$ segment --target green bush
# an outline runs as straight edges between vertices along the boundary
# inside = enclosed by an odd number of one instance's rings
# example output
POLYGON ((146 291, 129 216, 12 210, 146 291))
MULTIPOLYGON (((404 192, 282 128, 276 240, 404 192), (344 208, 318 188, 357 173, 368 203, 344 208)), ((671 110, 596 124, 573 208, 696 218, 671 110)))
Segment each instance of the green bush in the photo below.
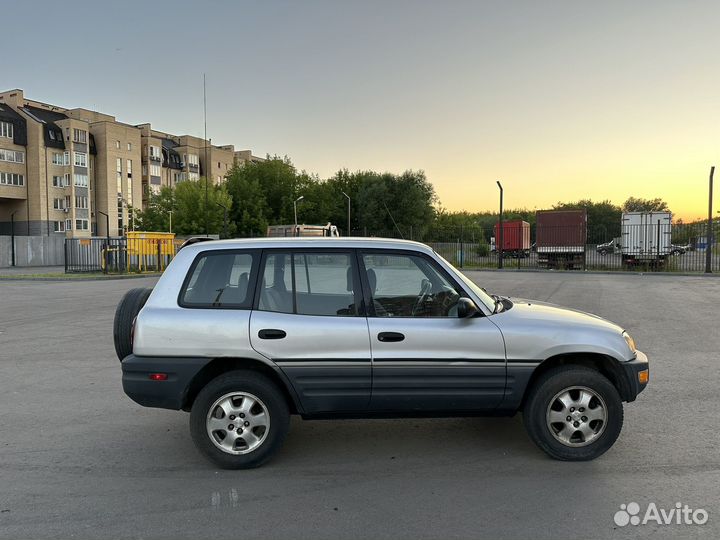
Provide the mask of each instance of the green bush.
POLYGON ((481 257, 485 257, 489 255, 490 251, 490 246, 486 243, 480 243, 477 247, 477 255, 481 257))

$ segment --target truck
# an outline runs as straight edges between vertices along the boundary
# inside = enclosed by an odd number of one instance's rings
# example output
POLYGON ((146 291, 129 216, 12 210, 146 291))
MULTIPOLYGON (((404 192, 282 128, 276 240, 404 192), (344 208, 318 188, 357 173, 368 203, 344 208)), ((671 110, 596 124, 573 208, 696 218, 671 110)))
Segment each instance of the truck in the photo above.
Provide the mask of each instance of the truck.
MULTIPOLYGON (((503 257, 524 258, 529 257, 530 251, 530 224, 520 219, 516 220, 503 221, 502 226, 502 249, 503 257)), ((501 237, 500 232, 500 224, 496 223, 494 227, 495 250, 501 251, 497 246, 500 246, 501 237)))
POLYGON ((337 227, 328 222, 326 225, 314 225, 298 224, 297 226, 292 224, 288 225, 272 225, 267 227, 267 237, 339 237, 339 233, 337 227))
POLYGON ((622 238, 621 249, 623 264, 627 266, 634 266, 640 264, 648 264, 656 266, 662 266, 667 258, 671 253, 673 248, 671 242, 671 224, 672 216, 670 212, 626 212, 622 214, 621 231, 622 238))
POLYGON ((583 269, 585 262, 585 253, 587 234, 587 214, 585 209, 579 210, 545 210, 536 212, 536 248, 539 268, 572 269, 583 269))

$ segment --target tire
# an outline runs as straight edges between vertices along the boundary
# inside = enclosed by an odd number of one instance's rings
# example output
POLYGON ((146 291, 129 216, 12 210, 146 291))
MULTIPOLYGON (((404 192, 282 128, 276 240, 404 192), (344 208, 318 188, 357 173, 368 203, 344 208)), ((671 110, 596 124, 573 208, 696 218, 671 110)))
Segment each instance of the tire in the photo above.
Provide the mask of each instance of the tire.
POLYGON ((536 445, 554 459, 569 461, 585 461, 595 459, 607 451, 614 443, 621 432, 623 421, 623 406, 618 391, 610 381, 596 370, 582 366, 561 366, 547 372, 539 378, 530 390, 523 413, 523 420, 528 434, 536 445), (577 405, 583 405, 582 397, 593 396, 582 413, 577 405), (559 397, 563 397, 569 405, 565 407, 559 397), (572 432, 572 437, 568 439, 567 435, 572 432), (604 411, 604 420, 600 420, 604 411), (560 441, 564 437, 566 442, 560 441), (568 417, 571 421, 565 422, 568 417))
POLYGON ((132 353, 132 341, 131 337, 133 321, 145 304, 152 291, 152 288, 134 288, 127 292, 120 301, 116 309, 113 325, 113 332, 114 344, 117 356, 120 361, 132 353))
POLYGON ((262 374, 248 370, 237 370, 219 376, 208 383, 199 393, 193 404, 190 415, 190 432, 194 443, 200 453, 216 465, 224 469, 246 469, 258 467, 266 462, 280 449, 288 432, 290 416, 288 404, 283 394, 274 382, 262 374), (232 435, 234 443, 229 443, 222 449, 225 439, 228 435, 232 435), (249 434, 258 440, 252 448, 249 441, 256 441, 245 438, 249 434), (224 421, 233 426, 232 431, 225 428, 224 421), (254 406, 249 409, 248 400, 256 402, 254 406), (249 427, 241 426, 238 422, 250 423, 249 427), (243 410, 250 411, 242 420, 243 410), (232 444, 235 453, 227 449, 232 444), (267 422, 258 421, 257 418, 265 418, 267 422), (219 401, 227 409, 216 405, 219 401), (225 414, 225 410, 236 414, 225 414), (259 411, 263 412, 265 416, 261 417, 259 411), (244 433, 238 434, 238 428, 244 433))

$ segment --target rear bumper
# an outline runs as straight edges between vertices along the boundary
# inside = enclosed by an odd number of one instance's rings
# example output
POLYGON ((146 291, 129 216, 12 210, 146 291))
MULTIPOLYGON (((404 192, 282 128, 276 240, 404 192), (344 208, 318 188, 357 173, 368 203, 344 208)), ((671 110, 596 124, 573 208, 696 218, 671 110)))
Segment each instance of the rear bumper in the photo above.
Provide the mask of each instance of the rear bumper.
POLYGON ((202 368, 209 363, 210 359, 206 358, 179 357, 139 357, 131 354, 121 361, 123 391, 134 401, 142 406, 178 410, 182 408, 185 403, 190 383, 202 368), (167 375, 167 380, 158 381, 149 379, 151 373, 163 373, 167 375))
POLYGON ((625 397, 628 402, 634 401, 639 393, 643 391, 647 386, 647 382, 640 382, 640 373, 647 370, 649 379, 649 362, 647 356, 640 351, 636 351, 636 358, 630 361, 624 362, 620 364, 624 369, 628 386, 628 393, 625 397))

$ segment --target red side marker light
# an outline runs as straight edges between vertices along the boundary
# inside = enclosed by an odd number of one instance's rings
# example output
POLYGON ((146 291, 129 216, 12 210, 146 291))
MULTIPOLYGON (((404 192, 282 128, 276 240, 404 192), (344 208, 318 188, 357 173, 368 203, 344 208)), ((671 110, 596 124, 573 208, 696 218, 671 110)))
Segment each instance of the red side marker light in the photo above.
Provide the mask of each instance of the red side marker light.
POLYGON ((168 375, 165 373, 150 373, 149 375, 149 379, 155 381, 164 381, 168 379, 168 375))

